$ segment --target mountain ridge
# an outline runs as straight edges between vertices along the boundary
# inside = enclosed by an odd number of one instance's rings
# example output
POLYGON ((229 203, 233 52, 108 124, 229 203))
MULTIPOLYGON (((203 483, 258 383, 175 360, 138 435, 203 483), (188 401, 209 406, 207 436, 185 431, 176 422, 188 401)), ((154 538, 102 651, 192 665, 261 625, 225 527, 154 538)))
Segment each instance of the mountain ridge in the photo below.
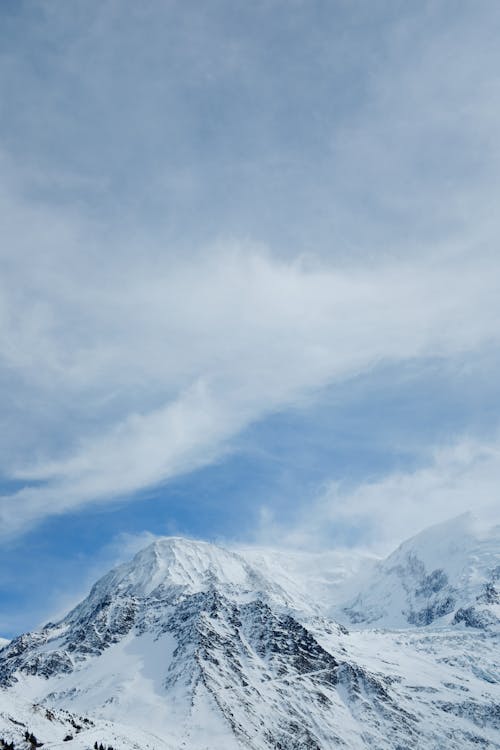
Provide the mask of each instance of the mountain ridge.
MULTIPOLYGON (((498 629, 471 621, 406 623, 403 629, 375 630, 365 621, 348 628, 332 619, 333 601, 312 602, 317 590, 313 585, 309 602, 303 586, 278 570, 273 581, 274 559, 262 560, 204 542, 168 537, 159 539, 99 579, 85 599, 60 620, 12 640, 0 652, 0 734, 22 744, 22 731, 35 731, 48 749, 60 746, 77 750, 87 750, 99 737, 112 747, 207 750, 328 750, 332 748, 395 750, 410 747, 420 750, 457 750, 469 747, 500 748, 500 665, 498 657, 498 629)), ((419 546, 414 537, 392 554, 405 555, 419 546)), ((374 569, 384 575, 384 563, 374 569)), ((321 591, 338 591, 326 585, 321 591)))

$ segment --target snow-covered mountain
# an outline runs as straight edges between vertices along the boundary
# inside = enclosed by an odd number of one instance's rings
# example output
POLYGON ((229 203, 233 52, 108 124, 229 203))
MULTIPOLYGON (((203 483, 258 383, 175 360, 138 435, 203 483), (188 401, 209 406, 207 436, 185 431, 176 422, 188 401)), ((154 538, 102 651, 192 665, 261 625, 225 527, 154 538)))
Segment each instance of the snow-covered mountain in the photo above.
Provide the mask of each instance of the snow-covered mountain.
POLYGON ((482 528, 470 513, 427 529, 404 543, 385 560, 374 566, 368 574, 350 582, 357 592, 352 600, 334 610, 341 619, 347 618, 349 624, 396 628, 434 624, 463 624, 478 628, 497 627, 500 623, 500 526, 482 528))
MULTIPOLYGON (((201 542, 170 538, 157 541, 95 583, 88 597, 60 621, 13 640, 0 650, 0 739, 28 749, 31 732, 47 748, 90 749, 96 742, 115 747, 177 750, 328 750, 332 748, 419 749, 500 748, 500 665, 497 629, 471 618, 440 620, 439 627, 403 618, 405 630, 382 630, 347 629, 326 615, 337 602, 314 600, 320 590, 326 597, 339 591, 335 582, 353 563, 332 566, 333 575, 315 574, 311 591, 278 557, 262 551, 240 554, 201 542)), ((407 585, 405 561, 415 555, 425 568, 411 585, 441 569, 448 580, 436 592, 452 586, 457 603, 483 607, 477 596, 495 597, 487 572, 500 562, 494 536, 460 545, 462 565, 451 547, 444 551, 442 541, 451 534, 449 526, 410 541, 376 569, 384 592, 391 591, 394 565, 402 565, 403 591, 407 585)), ((373 612, 369 589, 359 592, 357 612, 373 612)), ((402 598, 384 598, 384 617, 392 618, 402 598)), ((492 617, 496 603, 484 602, 492 617)))

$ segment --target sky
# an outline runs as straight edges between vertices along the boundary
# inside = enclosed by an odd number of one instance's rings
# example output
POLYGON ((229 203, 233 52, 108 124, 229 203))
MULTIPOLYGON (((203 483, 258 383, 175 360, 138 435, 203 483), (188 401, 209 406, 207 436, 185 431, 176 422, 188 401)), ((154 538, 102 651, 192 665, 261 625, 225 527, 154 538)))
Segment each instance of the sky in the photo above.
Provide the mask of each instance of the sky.
POLYGON ((179 534, 232 545, 252 544, 313 551, 346 548, 384 553, 424 527, 468 510, 496 521, 500 480, 500 250, 500 147, 500 5, 493 0, 451 1, 264 0, 246 1, 8 0, 0 4, 0 407, 0 634, 10 637, 65 611, 103 571, 160 534, 179 534))

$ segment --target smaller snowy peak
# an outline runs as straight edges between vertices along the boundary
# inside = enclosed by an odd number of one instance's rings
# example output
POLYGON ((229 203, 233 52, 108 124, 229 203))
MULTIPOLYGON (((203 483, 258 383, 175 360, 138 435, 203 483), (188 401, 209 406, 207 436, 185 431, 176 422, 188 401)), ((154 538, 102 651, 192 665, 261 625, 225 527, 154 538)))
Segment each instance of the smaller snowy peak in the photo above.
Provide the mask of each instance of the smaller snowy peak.
POLYGON ((0 650, 9 644, 10 641, 7 639, 0 637, 0 650))
POLYGON ((371 573, 352 582, 353 588, 357 588, 357 594, 337 611, 337 617, 343 615, 348 623, 381 627, 421 626, 439 622, 482 627, 499 623, 496 615, 500 615, 500 583, 500 526, 482 527, 471 514, 464 514, 456 518, 429 528, 400 545, 389 557, 376 565, 371 573))

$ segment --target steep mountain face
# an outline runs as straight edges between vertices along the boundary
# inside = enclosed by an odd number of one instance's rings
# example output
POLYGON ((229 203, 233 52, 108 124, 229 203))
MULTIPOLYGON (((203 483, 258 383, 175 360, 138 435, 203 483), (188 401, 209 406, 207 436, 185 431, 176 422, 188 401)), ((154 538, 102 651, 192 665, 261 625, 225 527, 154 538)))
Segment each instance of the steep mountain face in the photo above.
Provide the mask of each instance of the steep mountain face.
POLYGON ((430 528, 404 543, 384 561, 376 565, 366 577, 351 582, 352 587, 359 589, 355 597, 342 606, 335 609, 337 616, 351 624, 393 628, 439 624, 462 624, 475 628, 497 628, 500 624, 500 527, 477 529, 477 523, 469 513, 447 522, 430 528))
MULTIPOLYGON (((222 742, 224 747, 249 747, 321 748, 340 741, 331 708, 338 699, 337 684, 356 682, 360 675, 349 673, 291 614, 288 594, 236 554, 202 543, 171 539, 158 541, 137 555, 132 562, 110 572, 94 586, 87 599, 60 622, 14 640, 0 655, 0 682, 18 695, 29 693, 39 703, 114 720, 144 724, 144 716, 157 735, 170 737, 171 746, 205 747, 204 724, 198 717, 205 716, 212 730, 212 743, 222 742)), ((331 625, 334 632, 341 633, 341 628, 331 625)))
POLYGON ((415 626, 403 632, 349 631, 324 615, 331 603, 309 601, 303 587, 280 571, 274 581, 272 558, 244 556, 204 543, 173 538, 159 540, 97 582, 86 599, 59 622, 11 641, 0 652, 0 738, 22 745, 25 732, 33 732, 47 747, 91 748, 95 741, 121 748, 152 748, 203 750, 329 750, 333 748, 419 749, 483 747, 499 748, 500 716, 498 634, 490 629, 449 625, 447 629, 415 626))

